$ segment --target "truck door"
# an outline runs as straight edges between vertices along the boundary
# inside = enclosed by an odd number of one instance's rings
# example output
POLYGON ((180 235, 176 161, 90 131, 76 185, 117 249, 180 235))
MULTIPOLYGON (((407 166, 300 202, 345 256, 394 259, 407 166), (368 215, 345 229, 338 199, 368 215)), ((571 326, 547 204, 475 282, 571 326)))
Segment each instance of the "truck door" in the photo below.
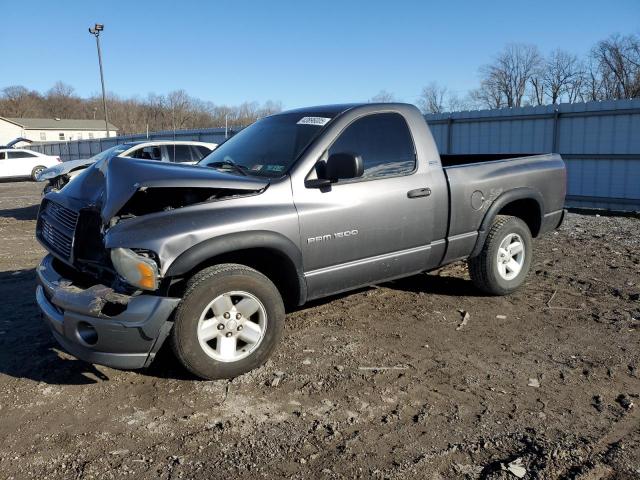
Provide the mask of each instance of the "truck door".
POLYGON ((295 182, 293 186, 294 200, 298 213, 305 274, 309 298, 325 295, 423 270, 428 263, 433 214, 429 200, 430 174, 428 168, 417 168, 416 152, 411 133, 403 116, 397 113, 376 113, 359 118, 344 129, 319 161, 326 160, 330 154, 348 152, 361 155, 364 162, 364 175, 359 178, 339 181, 326 188, 308 188, 295 182))

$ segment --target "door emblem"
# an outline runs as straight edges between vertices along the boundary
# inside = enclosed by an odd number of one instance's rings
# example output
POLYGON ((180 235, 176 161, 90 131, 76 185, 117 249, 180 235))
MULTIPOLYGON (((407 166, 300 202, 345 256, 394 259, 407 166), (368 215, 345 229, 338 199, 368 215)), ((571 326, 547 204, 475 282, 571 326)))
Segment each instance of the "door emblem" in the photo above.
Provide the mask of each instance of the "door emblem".
POLYGON ((329 241, 335 239, 351 237, 358 235, 359 231, 357 229, 347 230, 349 231, 338 232, 331 234, 327 234, 319 236, 314 237, 310 237, 307 239, 307 243, 310 244, 324 242, 329 241))

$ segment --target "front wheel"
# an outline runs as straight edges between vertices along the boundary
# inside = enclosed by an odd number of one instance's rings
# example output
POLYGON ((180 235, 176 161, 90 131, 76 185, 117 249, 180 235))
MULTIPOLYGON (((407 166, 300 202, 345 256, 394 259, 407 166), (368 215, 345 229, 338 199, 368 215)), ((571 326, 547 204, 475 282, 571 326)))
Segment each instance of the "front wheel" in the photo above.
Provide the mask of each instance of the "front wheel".
POLYGON ((255 270, 239 264, 222 264, 203 269, 189 281, 183 298, 176 310, 174 326, 171 339, 175 355, 188 370, 199 377, 206 379, 232 378, 247 372, 263 364, 273 352, 283 332, 285 312, 282 299, 276 287, 267 277, 255 270))
POLYGON ((479 255, 468 260, 469 270, 471 278, 476 287, 490 294, 497 295, 505 295, 514 291, 523 284, 528 273, 532 259, 532 236, 527 224, 519 218, 511 216, 498 215, 494 221, 479 255))

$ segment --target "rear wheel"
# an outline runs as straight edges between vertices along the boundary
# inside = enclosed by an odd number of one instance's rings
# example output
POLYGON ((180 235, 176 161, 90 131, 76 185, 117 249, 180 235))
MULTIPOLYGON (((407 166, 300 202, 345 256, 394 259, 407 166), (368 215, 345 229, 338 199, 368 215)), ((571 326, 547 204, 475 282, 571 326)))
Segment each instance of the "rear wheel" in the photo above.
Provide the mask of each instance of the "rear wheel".
POLYGON ((36 166, 32 171, 31 175, 31 179, 34 181, 37 181, 37 178, 40 173, 46 169, 46 167, 44 166, 36 166))
POLYGON ((257 367, 266 361, 275 348, 282 334, 284 323, 284 307, 282 299, 275 285, 265 276, 253 269, 239 264, 223 264, 203 269, 189 281, 185 294, 176 311, 175 322, 171 338, 174 352, 182 364, 195 375, 207 379, 232 378, 257 367))
POLYGON ((470 276, 475 285, 482 290, 493 295, 505 295, 514 291, 523 284, 530 267, 532 259, 532 237, 529 229, 524 221, 516 217, 500 215, 494 220, 482 250, 479 255, 468 260, 470 276))

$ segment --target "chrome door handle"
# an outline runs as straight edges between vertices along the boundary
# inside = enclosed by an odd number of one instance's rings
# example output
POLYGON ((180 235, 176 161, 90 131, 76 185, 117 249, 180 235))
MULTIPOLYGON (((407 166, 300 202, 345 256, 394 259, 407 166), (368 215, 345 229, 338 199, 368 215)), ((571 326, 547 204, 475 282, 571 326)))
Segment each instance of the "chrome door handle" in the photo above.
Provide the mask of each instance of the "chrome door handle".
POLYGON ((407 192, 407 197, 409 198, 413 198, 426 197, 431 195, 431 189, 427 187, 426 188, 422 188, 411 190, 407 192))

